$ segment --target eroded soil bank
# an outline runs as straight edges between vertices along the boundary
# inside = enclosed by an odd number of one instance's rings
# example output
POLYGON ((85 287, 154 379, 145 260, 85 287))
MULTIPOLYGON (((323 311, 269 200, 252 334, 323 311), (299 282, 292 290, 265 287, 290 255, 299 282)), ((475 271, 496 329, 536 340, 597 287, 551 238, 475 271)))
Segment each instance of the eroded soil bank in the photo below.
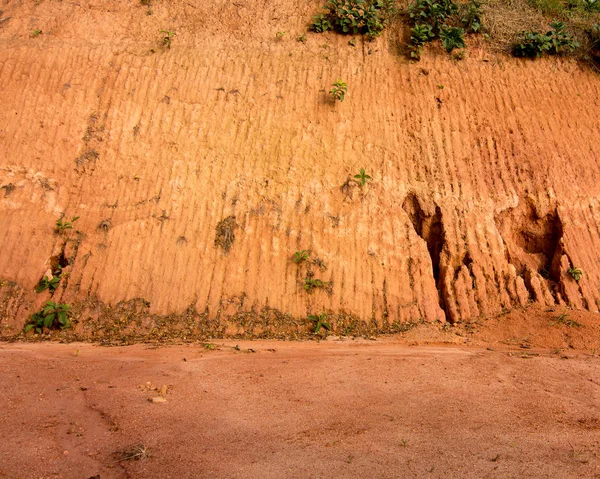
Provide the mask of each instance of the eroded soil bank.
POLYGON ((150 16, 139 2, 92 0, 84 2, 3 2, 0 32, 0 336, 18 336, 28 316, 49 299, 73 305, 82 329, 114 328, 124 336, 133 317, 137 330, 152 331, 175 319, 178 329, 224 331, 228 335, 301 335, 309 314, 327 313, 339 327, 335 333, 400 332, 413 323, 473 322, 527 306, 597 312, 600 302, 600 151, 599 134, 600 82, 597 73, 573 61, 553 58, 530 62, 491 53, 481 40, 469 39, 467 58, 458 63, 434 47, 419 63, 410 63, 392 48, 398 33, 391 30, 375 41, 349 45, 346 36, 306 34, 306 42, 296 40, 319 7, 319 2, 269 1, 254 5, 225 2, 156 2, 150 16), (54 296, 32 291, 44 274, 60 264, 64 276, 54 296), (344 103, 330 103, 327 92, 338 77, 347 82, 349 91, 344 103), (64 215, 64 222, 79 216, 72 229, 57 235, 54 224, 64 215), (362 189, 351 177, 363 167, 372 178, 362 189), (161 29, 175 32, 169 49, 161 45, 161 29), (583 279, 577 283, 566 271, 574 266, 583 269, 583 279), (293 254, 310 250, 310 260, 296 265, 293 254), (308 280, 323 280, 325 287, 304 289, 308 280))

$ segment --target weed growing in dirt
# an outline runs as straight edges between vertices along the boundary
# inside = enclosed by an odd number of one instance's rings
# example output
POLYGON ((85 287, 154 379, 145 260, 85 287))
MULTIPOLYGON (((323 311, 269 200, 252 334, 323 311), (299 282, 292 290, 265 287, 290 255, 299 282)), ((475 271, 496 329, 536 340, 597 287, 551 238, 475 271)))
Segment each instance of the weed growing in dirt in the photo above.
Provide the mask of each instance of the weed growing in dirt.
POLYGON ((334 100, 343 101, 347 92, 347 84, 340 79, 338 79, 333 85, 333 87, 330 93, 334 100))
POLYGON ((357 179, 361 187, 362 187, 372 178, 368 175, 367 175, 364 168, 361 168, 358 174, 353 177, 357 179))
POLYGON ((71 324, 69 319, 71 314, 69 304, 60 304, 49 301, 47 301, 41 310, 31 315, 29 322, 24 327, 25 334, 35 328, 36 332, 41 333, 43 332, 43 328, 50 329, 64 329, 69 328, 71 324))
POLYGON ((297 41, 301 43, 306 43, 307 39, 307 38, 306 34, 303 34, 297 37, 297 41))
POLYGON ((306 277, 304 281, 304 289, 309 292, 313 290, 314 289, 321 288, 325 288, 330 284, 327 282, 325 282, 319 279, 308 277, 306 277))
POLYGON ((519 33, 519 41, 513 46, 513 53, 515 57, 536 58, 541 57, 544 53, 560 55, 566 52, 572 52, 581 45, 574 40, 573 36, 567 32, 565 24, 561 22, 554 21, 550 23, 551 30, 543 34, 533 31, 519 33))
POLYGON ((311 29, 316 32, 320 33, 331 30, 344 34, 364 34, 371 38, 378 37, 388 24, 391 18, 397 11, 395 0, 328 0, 326 4, 323 6, 324 12, 314 17, 311 29))
POLYGON ((79 216, 75 216, 69 221, 64 221, 60 219, 56 221, 56 231, 57 233, 61 233, 69 229, 73 229, 73 223, 79 219, 80 218, 79 216))
POLYGON ((56 268, 52 273, 52 278, 50 279, 45 275, 38 283, 35 289, 36 293, 40 293, 48 289, 52 293, 57 289, 61 279, 62 272, 62 268, 59 264, 56 268))
POLYGON ((116 454, 119 460, 123 461, 142 460, 147 458, 151 456, 151 454, 148 447, 143 444, 138 444, 117 452, 116 454))
POLYGON ((160 30, 160 34, 161 32, 163 34, 162 41, 163 46, 164 46, 169 49, 171 48, 172 40, 172 39, 176 34, 175 32, 171 31, 164 30, 160 30))
POLYGON ((306 250, 303 250, 295 252, 294 257, 294 261, 297 265, 304 261, 308 261, 310 255, 309 254, 306 250))
POLYGON ((318 315, 310 315, 308 316, 309 320, 315 323, 315 328, 313 332, 314 334, 318 334, 322 328, 328 331, 332 330, 331 329, 330 325, 326 320, 326 313, 322 313, 318 315))
POLYGON ((584 326, 580 323, 574 320, 568 318, 568 313, 564 312, 553 320, 550 324, 551 326, 560 325, 564 325, 568 327, 580 327, 584 326))
POLYGON ((583 271, 578 267, 568 268, 567 272, 575 281, 579 282, 580 280, 583 276, 583 271))
POLYGON ((284 38, 285 34, 285 32, 279 31, 277 32, 276 32, 275 36, 278 40, 282 40, 284 38))
POLYGON ((213 343, 204 343, 203 345, 204 349, 209 350, 216 350, 217 348, 217 346, 213 343))
POLYGON ((33 29, 32 37, 36 37, 42 34, 43 33, 42 30, 36 29, 34 31, 33 29))

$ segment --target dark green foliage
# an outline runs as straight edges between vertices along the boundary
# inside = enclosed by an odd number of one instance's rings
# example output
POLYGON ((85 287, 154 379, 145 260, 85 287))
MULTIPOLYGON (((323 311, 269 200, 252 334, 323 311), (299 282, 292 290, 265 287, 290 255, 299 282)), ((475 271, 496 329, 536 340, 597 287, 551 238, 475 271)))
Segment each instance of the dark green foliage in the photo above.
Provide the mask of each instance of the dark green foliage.
POLYGON ((546 52, 549 54, 562 54, 566 52, 572 52, 581 45, 574 40, 573 36, 566 31, 565 24, 561 22, 554 21, 550 23, 551 30, 543 34, 534 31, 524 32, 520 34, 518 43, 513 47, 513 54, 518 57, 533 58, 539 58, 546 52))
POLYGON ((345 34, 363 34, 373 37, 379 36, 389 22, 389 20, 396 11, 396 6, 394 0, 328 0, 324 8, 325 12, 314 17, 311 29, 317 33, 321 33, 330 30, 345 34))
POLYGON ((60 282, 62 272, 62 268, 59 264, 52 273, 52 278, 50 279, 45 275, 38 283, 35 290, 38 294, 48 289, 52 294, 56 290, 60 282))
POLYGON ((600 0, 581 0, 581 5, 585 11, 590 12, 599 12, 600 10, 600 0))
POLYGON ((460 5, 460 22, 466 33, 480 33, 483 24, 482 19, 481 3, 476 0, 471 0, 471 2, 460 5))
POLYGON ((428 43, 440 37, 446 51, 450 53, 456 49, 461 49, 465 47, 464 34, 469 33, 477 33, 483 30, 481 3, 477 0, 471 0, 466 3, 458 4, 451 0, 415 0, 409 7, 409 18, 412 25, 410 54, 412 58, 419 60, 424 47, 428 43))
POLYGON ((415 0, 409 7, 409 16, 413 24, 429 24, 437 35, 442 24, 444 24, 449 17, 458 13, 458 6, 451 0, 415 0))
POLYGON ((71 314, 69 304, 60 304, 49 301, 45 303, 42 309, 31 316, 29 321, 25 326, 24 331, 26 333, 33 329, 37 332, 41 334, 44 328, 49 329, 64 329, 69 328, 71 324, 69 318, 71 314))
POLYGON ((447 52, 450 53, 455 49, 465 47, 464 36, 464 30, 458 27, 442 26, 440 32, 440 37, 447 52))
POLYGON ((420 59, 423 48, 425 44, 431 41, 435 38, 435 34, 433 33, 433 29, 431 25, 425 24, 416 24, 411 30, 411 57, 416 59, 420 59))

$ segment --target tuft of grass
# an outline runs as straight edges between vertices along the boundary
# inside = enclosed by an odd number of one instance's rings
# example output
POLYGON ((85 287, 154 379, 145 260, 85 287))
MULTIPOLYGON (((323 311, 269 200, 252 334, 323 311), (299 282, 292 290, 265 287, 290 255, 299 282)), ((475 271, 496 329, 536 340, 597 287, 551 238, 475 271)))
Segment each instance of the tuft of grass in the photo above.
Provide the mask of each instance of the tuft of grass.
POLYGON ((56 221, 56 231, 57 233, 61 233, 69 229, 73 229, 73 223, 79 219, 80 218, 79 216, 75 216, 69 221, 63 221, 62 218, 56 221))
POLYGON ((583 272, 581 268, 574 266, 576 267, 568 268, 567 273, 578 283, 583 276, 583 272))
POLYGON ((116 456, 122 461, 134 461, 146 459, 151 456, 149 448, 143 444, 137 444, 132 446, 121 451, 117 451, 116 456))
POLYGON ((564 312, 554 319, 550 324, 552 326, 559 325, 563 325, 569 327, 583 327, 583 325, 575 320, 569 319, 568 314, 564 312))

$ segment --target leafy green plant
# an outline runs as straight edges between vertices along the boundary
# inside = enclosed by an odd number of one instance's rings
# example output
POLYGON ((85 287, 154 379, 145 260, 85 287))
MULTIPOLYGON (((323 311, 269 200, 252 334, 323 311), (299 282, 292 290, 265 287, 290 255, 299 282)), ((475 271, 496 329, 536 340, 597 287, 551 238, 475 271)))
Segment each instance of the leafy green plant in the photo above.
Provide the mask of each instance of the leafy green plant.
POLYGON ((49 329, 64 329, 69 328, 71 324, 69 319, 71 315, 69 304, 60 304, 49 301, 47 301, 41 310, 31 315, 29 322, 25 326, 24 331, 26 333, 34 329, 41 334, 44 328, 49 329))
POLYGON ((583 271, 578 267, 572 267, 567 270, 567 272, 575 281, 579 282, 580 280, 583 276, 583 271))
POLYGON ((304 285, 304 289, 309 292, 317 288, 326 288, 328 285, 328 283, 323 281, 322 280, 309 277, 306 277, 305 280, 304 285))
POLYGON ((80 218, 79 216, 75 216, 69 221, 64 221, 60 219, 56 221, 56 232, 61 233, 66 230, 74 228, 73 227, 73 223, 79 219, 80 218))
POLYGON ((566 31, 565 23, 554 21, 550 23, 551 30, 543 34, 533 31, 519 33, 519 41, 513 46, 513 54, 518 57, 533 58, 539 58, 546 52, 550 54, 561 54, 567 51, 572 52, 581 45, 574 40, 573 36, 566 31))
POLYGON ((449 26, 442 26, 440 32, 440 37, 447 52, 450 53, 455 49, 461 49, 465 47, 464 36, 464 31, 462 28, 449 26))
POLYGON ((313 332, 315 334, 319 333, 321 329, 322 328, 328 331, 332 330, 331 329, 330 325, 326 320, 326 313, 322 313, 318 315, 310 315, 308 316, 309 320, 315 323, 315 328, 313 332))
POLYGON ((359 174, 355 175, 354 178, 357 179, 361 187, 365 185, 367 181, 371 179, 372 178, 368 175, 367 175, 364 168, 360 168, 359 174))
POLYGON ((54 271, 51 280, 46 275, 39 281, 35 289, 36 293, 40 293, 48 289, 52 293, 57 289, 61 279, 62 267, 58 266, 56 271, 54 271))
POLYGON ((172 39, 176 34, 175 32, 171 31, 164 30, 160 30, 160 31, 163 35, 162 39, 162 43, 166 48, 171 49, 172 39))
POLYGON ((309 254, 306 250, 303 250, 295 252, 294 257, 294 261, 297 265, 304 261, 308 261, 310 255, 309 254))
POLYGON ((479 33, 483 28, 481 4, 478 0, 471 0, 470 2, 460 5, 460 22, 463 28, 466 33, 479 33))
POLYGON ((458 13, 458 6, 451 0, 415 0, 409 7, 409 18, 413 24, 426 24, 431 26, 436 35, 442 26, 446 21, 446 19, 458 13))
POLYGON ((34 30, 33 31, 32 36, 35 37, 36 37, 43 33, 42 30, 36 29, 34 30))
POLYGON ((334 100, 343 101, 347 92, 347 84, 340 79, 338 79, 333 85, 333 87, 330 93, 334 100))
POLYGON ((396 12, 396 5, 394 0, 328 0, 323 8, 325 12, 314 17, 311 29, 317 33, 321 33, 330 30, 345 34, 364 34, 371 37, 378 37, 388 24, 390 19, 396 12))
POLYGON ((416 59, 420 59, 423 49, 425 44, 432 41, 435 37, 432 26, 427 24, 416 24, 411 30, 411 57, 416 59))

